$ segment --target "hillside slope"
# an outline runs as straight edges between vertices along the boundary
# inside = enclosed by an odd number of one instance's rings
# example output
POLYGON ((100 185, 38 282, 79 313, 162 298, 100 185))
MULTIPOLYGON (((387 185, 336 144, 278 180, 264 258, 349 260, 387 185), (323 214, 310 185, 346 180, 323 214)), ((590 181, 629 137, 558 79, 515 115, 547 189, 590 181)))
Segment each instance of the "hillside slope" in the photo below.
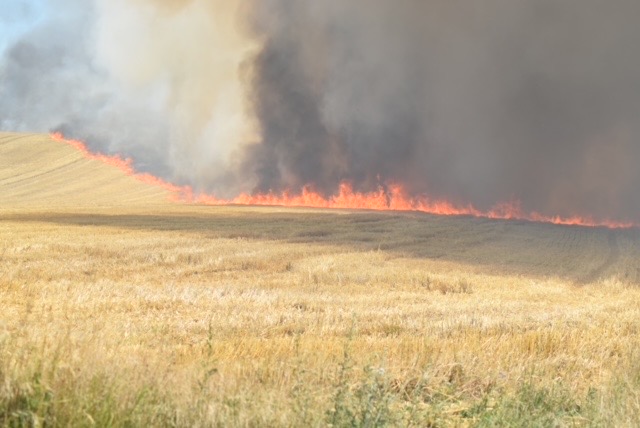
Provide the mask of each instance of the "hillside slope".
POLYGON ((160 188, 148 185, 124 174, 119 170, 97 160, 87 159, 75 148, 54 140, 48 135, 36 134, 0 133, 0 209, 31 208, 44 208, 48 209, 70 207, 121 206, 166 204, 169 196, 167 192, 160 188))
POLYGON ((441 267, 449 263, 494 274, 515 274, 540 277, 559 277, 576 284, 588 284, 614 279, 633 284, 640 283, 640 232, 636 229, 612 229, 557 225, 524 221, 505 221, 480 218, 436 216, 417 212, 384 212, 283 208, 279 207, 205 206, 170 202, 170 193, 159 187, 144 183, 115 167, 85 157, 79 150, 45 135, 0 133, 0 220, 50 223, 68 226, 105 226, 125 230, 179 231, 198 235, 214 233, 218 236, 238 237, 274 243, 292 242, 308 245, 332 246, 359 251, 381 251, 396 256, 428 261, 441 267))

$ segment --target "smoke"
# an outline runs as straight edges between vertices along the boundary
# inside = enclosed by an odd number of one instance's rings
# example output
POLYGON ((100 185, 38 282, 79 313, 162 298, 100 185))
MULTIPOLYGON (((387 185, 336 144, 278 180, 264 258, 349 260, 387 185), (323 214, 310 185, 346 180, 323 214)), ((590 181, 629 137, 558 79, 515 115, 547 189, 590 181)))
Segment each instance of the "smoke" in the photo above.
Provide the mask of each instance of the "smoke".
POLYGON ((525 209, 562 214, 586 212, 602 216, 638 216, 640 174, 635 164, 640 152, 638 125, 640 88, 636 83, 640 62, 634 48, 640 40, 640 28, 634 24, 640 12, 640 3, 628 1, 527 1, 490 0, 467 2, 404 0, 392 3, 385 0, 304 2, 265 1, 257 12, 257 31, 267 40, 254 65, 253 90, 263 143, 251 152, 249 165, 257 165, 260 189, 295 187, 306 182, 316 183, 322 190, 331 191, 341 179, 351 180, 357 188, 371 188, 379 177, 404 182, 411 190, 470 202, 486 208, 501 200, 520 199, 525 209))
POLYGON ((56 13, 5 50, 0 63, 0 125, 3 129, 40 130, 63 129, 69 136, 85 139, 95 148, 132 155, 142 168, 223 196, 243 191, 295 190, 310 183, 326 194, 334 193, 342 180, 350 181, 357 190, 370 190, 389 181, 403 183, 409 191, 488 208, 500 201, 519 199, 523 209, 561 215, 586 214, 623 220, 640 220, 640 140, 640 84, 640 57, 635 53, 640 42, 640 3, 632 0, 428 0, 321 0, 264 0, 260 1, 152 0, 52 0, 56 13))
POLYGON ((227 191, 237 191, 238 183, 228 181, 234 175, 228 170, 234 149, 246 141, 255 140, 246 110, 238 69, 253 41, 241 37, 239 1, 212 2, 205 0, 182 1, 120 0, 51 0, 46 20, 8 48, 0 62, 0 127, 7 130, 32 131, 61 131, 68 137, 85 140, 92 149, 133 157, 137 168, 204 189, 212 189, 224 183, 227 191))

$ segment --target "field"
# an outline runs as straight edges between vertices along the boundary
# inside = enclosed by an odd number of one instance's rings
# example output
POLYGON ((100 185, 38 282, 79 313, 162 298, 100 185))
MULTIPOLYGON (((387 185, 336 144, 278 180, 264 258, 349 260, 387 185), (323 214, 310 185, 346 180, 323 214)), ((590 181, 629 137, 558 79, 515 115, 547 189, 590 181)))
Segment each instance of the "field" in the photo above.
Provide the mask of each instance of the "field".
POLYGON ((408 212, 331 211, 266 207, 213 207, 168 202, 167 192, 140 182, 43 135, 0 133, 0 426, 635 426, 640 422, 640 232, 458 217, 441 217, 408 212))

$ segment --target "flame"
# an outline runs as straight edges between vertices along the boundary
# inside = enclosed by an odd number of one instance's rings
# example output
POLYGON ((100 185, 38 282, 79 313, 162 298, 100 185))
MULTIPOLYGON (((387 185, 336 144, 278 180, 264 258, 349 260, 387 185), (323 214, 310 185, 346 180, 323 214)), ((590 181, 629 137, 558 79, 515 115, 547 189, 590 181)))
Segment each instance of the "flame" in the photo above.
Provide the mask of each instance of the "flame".
POLYGON ((90 159, 97 160, 120 170, 126 175, 131 176, 144 183, 163 188, 171 193, 171 199, 175 201, 181 200, 181 195, 190 194, 191 190, 189 186, 180 186, 173 184, 153 175, 146 173, 139 173, 134 170, 132 158, 123 158, 117 155, 107 155, 98 153, 94 153, 89 150, 84 142, 77 140, 67 139, 60 133, 52 133, 51 138, 56 141, 69 145, 80 151, 85 158, 90 159))
POLYGON ((344 182, 340 185, 338 195, 326 197, 315 191, 309 186, 304 187, 299 195, 289 192, 260 194, 256 195, 242 194, 230 200, 224 200, 208 195, 198 195, 193 202, 210 205, 226 205, 230 204, 245 205, 259 205, 345 209, 363 209, 385 211, 415 211, 438 215, 451 216, 470 216, 484 218, 510 220, 524 220, 562 225, 575 225, 593 227, 624 228, 636 227, 636 224, 606 220, 599 220, 586 216, 574 216, 570 217, 550 216, 535 212, 529 213, 523 212, 518 202, 503 202, 496 205, 488 211, 483 211, 471 205, 458 205, 446 200, 432 199, 424 195, 412 197, 407 195, 402 185, 398 184, 388 184, 386 190, 382 185, 376 191, 368 192, 355 192, 351 184, 344 182))
POLYGON ((59 133, 55 133, 50 136, 55 140, 69 145, 80 151, 86 158, 98 160, 119 169, 125 174, 145 183, 160 187, 170 192, 172 201, 210 205, 248 205, 302 207, 337 209, 362 209, 384 211, 415 211, 444 216, 469 216, 483 218, 511 220, 523 220, 556 224, 592 227, 623 228, 640 227, 636 223, 607 220, 598 220, 588 216, 575 216, 567 217, 546 215, 536 212, 523 212, 518 201, 499 203, 487 211, 483 211, 471 205, 458 205, 446 200, 430 198, 424 195, 414 196, 408 195, 403 186, 397 183, 389 183, 371 192, 357 192, 349 182, 340 183, 338 194, 327 197, 314 190, 312 185, 304 186, 299 193, 288 191, 280 193, 249 194, 243 193, 232 199, 222 199, 203 193, 196 194, 190 186, 179 186, 147 173, 139 173, 134 170, 131 159, 91 152, 82 141, 66 139, 59 133))

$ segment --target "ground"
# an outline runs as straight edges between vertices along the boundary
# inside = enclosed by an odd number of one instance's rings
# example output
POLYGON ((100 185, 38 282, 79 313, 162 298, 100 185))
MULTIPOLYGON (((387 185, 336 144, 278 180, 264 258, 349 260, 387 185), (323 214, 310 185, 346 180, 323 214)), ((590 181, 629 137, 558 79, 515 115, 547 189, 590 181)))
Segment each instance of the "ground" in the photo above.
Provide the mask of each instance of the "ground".
POLYGON ((640 264, 640 232, 458 217, 441 217, 409 212, 333 211, 268 207, 215 207, 171 202, 167 192, 136 180, 97 160, 87 159, 72 147, 38 134, 0 134, 0 422, 5 425, 340 426, 489 426, 636 425, 640 419, 640 264))

